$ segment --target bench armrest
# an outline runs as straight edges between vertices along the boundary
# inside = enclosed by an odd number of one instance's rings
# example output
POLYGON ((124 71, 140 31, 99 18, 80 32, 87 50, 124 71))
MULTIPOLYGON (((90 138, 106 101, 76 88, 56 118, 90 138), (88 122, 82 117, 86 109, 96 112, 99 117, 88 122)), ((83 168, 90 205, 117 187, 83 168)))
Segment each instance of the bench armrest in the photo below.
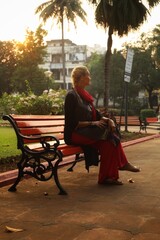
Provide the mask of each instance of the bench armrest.
POLYGON ((45 150, 49 150, 54 148, 56 150, 60 143, 58 139, 56 137, 52 136, 37 136, 33 137, 35 136, 28 137, 30 136, 25 136, 20 133, 19 132, 20 137, 25 140, 31 141, 31 142, 36 140, 37 144, 39 142, 45 150))
POLYGON ((42 137, 41 135, 40 139, 40 143, 41 143, 43 148, 49 150, 54 147, 56 150, 57 148, 58 147, 60 143, 58 139, 52 136, 46 136, 42 137), (52 145, 51 142, 54 142, 52 145))

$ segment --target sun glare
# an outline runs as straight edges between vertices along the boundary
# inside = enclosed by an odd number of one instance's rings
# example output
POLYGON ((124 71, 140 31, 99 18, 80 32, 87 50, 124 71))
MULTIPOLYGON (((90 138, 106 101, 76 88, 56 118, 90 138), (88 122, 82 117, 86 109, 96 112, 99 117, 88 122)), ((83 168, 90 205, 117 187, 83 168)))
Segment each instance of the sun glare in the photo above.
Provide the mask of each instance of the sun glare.
POLYGON ((1 0, 0 7, 0 27, 1 31, 0 36, 0 40, 10 40, 14 39, 19 41, 23 41, 25 38, 26 31, 28 28, 32 30, 34 30, 38 27, 39 23, 39 18, 35 14, 35 10, 37 6, 41 4, 45 0, 29 0, 25 1, 19 0, 1 0))

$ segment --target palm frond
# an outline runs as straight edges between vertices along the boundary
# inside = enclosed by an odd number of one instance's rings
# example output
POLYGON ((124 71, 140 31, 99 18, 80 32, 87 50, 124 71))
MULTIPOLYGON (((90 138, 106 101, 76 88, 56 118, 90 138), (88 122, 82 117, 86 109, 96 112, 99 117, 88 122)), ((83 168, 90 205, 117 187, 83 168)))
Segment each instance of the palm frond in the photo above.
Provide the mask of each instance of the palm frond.
POLYGON ((148 12, 147 8, 138 0, 112 0, 114 1, 108 0, 100 0, 99 4, 97 6, 95 14, 96 21, 97 23, 105 28, 109 26, 114 30, 112 31, 118 32, 118 35, 121 36, 124 34, 128 34, 131 28, 132 29, 136 29, 146 20, 148 12))
POLYGON ((70 21, 74 23, 74 24, 76 28, 76 21, 77 17, 81 18, 85 23, 87 23, 86 16, 87 15, 83 8, 81 7, 81 3, 82 2, 73 0, 69 0, 64 2, 66 3, 63 7, 63 11, 64 17, 68 19, 68 21, 70 21))
POLYGON ((77 0, 50 0, 42 4, 36 9, 35 14, 40 13, 39 17, 42 18, 44 23, 50 18, 51 18, 58 23, 60 23, 63 21, 62 18, 67 18, 67 20, 73 22, 76 28, 76 20, 77 16, 81 18, 84 22, 88 22, 86 20, 86 13, 81 6, 81 1, 77 0))
POLYGON ((160 3, 160 1, 158 0, 147 0, 148 3, 150 8, 152 8, 156 6, 156 5, 160 3))
POLYGON ((35 13, 36 14, 40 13, 40 12, 54 1, 50 0, 47 2, 45 2, 40 5, 36 8, 35 13))
POLYGON ((109 2, 109 1, 104 0, 100 0, 99 4, 97 6, 95 13, 95 18, 97 23, 105 28, 110 24, 110 22, 112 14, 112 6, 109 2))
POLYGON ((130 29, 137 29, 146 19, 148 11, 146 7, 140 2, 137 0, 119 0, 118 3, 113 6, 114 10, 113 19, 113 23, 112 21, 114 31, 117 31, 119 36, 121 36, 128 33, 130 29))

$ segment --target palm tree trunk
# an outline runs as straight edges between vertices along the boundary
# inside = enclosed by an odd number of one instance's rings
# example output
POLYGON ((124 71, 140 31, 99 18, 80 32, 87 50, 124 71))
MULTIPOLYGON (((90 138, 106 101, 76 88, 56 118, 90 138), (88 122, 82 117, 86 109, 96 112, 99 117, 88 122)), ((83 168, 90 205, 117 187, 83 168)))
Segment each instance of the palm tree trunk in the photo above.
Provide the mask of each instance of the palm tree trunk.
POLYGON ((148 97, 149 106, 152 110, 153 109, 152 96, 152 90, 148 90, 148 94, 149 98, 148 97))
POLYGON ((66 85, 65 72, 65 56, 64 41, 64 26, 63 13, 62 15, 62 19, 61 23, 62 27, 61 30, 62 28, 62 66, 63 64, 62 68, 63 67, 62 71, 63 77, 63 88, 66 89, 66 85))
POLYGON ((109 100, 109 85, 110 69, 110 64, 111 54, 112 42, 112 38, 113 30, 110 26, 108 32, 108 33, 107 50, 105 55, 105 59, 104 76, 105 81, 104 86, 105 84, 104 89, 104 108, 105 106, 106 110, 108 110, 109 100))

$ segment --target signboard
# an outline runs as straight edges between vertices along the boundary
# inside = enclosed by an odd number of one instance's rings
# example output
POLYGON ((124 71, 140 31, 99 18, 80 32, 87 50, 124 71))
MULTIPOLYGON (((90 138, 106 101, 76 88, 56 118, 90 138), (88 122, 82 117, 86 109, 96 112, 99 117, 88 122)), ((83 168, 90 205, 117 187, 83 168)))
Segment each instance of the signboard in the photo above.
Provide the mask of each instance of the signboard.
POLYGON ((126 82, 130 82, 130 75, 124 75, 124 81, 126 82))
POLYGON ((125 68, 125 72, 124 81, 129 82, 130 82, 130 75, 131 73, 133 60, 134 52, 132 49, 128 48, 126 61, 125 68))

